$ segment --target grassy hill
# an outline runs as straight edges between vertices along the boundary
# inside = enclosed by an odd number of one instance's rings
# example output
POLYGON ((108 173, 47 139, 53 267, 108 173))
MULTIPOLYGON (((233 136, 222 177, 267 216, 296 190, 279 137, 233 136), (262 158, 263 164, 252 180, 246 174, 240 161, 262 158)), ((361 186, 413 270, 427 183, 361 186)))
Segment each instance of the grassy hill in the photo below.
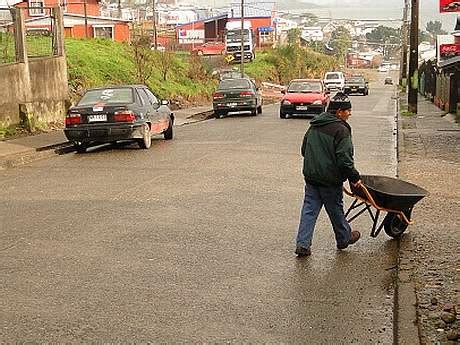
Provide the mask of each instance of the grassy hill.
MULTIPOLYGON (((84 89, 105 85, 129 84, 144 83, 138 76, 137 66, 132 46, 102 39, 66 39, 65 43, 67 56, 70 91, 75 95, 81 94, 84 89)), ((204 65, 198 67, 197 71, 196 61, 191 62, 189 56, 182 54, 170 54, 170 66, 167 72, 165 81, 160 67, 156 63, 159 59, 158 52, 147 52, 150 56, 147 64, 143 69, 147 79, 145 83, 161 97, 182 102, 197 102, 208 99, 214 90, 216 83, 211 77, 204 65)))

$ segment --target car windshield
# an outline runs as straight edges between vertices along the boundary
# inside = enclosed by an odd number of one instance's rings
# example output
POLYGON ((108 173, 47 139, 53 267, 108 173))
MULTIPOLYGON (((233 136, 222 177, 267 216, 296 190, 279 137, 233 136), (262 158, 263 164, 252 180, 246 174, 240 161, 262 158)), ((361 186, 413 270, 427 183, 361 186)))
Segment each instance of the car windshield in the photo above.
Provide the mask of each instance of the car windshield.
POLYGON ((348 82, 359 83, 364 83, 364 78, 360 77, 352 77, 347 80, 348 82))
POLYGON ((314 93, 321 92, 322 90, 321 83, 317 82, 305 81, 294 81, 296 82, 291 82, 289 86, 287 91, 290 93, 314 93))
POLYGON ((327 74, 325 79, 340 79, 340 75, 337 73, 329 73, 331 74, 327 74))
POLYGON ((224 79, 226 80, 222 80, 219 86, 219 89, 243 89, 250 88, 250 84, 248 80, 242 79, 224 79))
POLYGON ((107 89, 102 89, 90 90, 86 92, 86 93, 78 103, 77 106, 87 106, 94 105, 99 103, 110 104, 129 103, 133 103, 133 93, 131 88, 109 88, 107 89))

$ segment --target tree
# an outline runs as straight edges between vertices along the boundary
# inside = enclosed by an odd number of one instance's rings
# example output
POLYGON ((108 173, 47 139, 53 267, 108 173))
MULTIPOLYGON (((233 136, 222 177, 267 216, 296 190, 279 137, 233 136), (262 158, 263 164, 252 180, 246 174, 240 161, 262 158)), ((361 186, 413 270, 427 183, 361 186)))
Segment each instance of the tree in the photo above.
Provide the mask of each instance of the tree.
POLYGON ((331 38, 329 44, 329 45, 333 50, 334 55, 342 61, 345 59, 345 55, 351 46, 352 40, 350 32, 343 26, 339 26, 336 30, 332 32, 331 38))
POLYGON ((299 45, 300 41, 301 31, 299 28, 293 28, 288 31, 287 40, 289 45, 299 45))
POLYGON ((434 37, 435 37, 438 35, 443 35, 448 33, 442 29, 442 23, 439 21, 429 21, 426 25, 426 31, 429 33, 434 37))
POLYGON ((418 32, 418 38, 419 42, 428 42, 433 43, 432 36, 427 32, 419 29, 418 32))
POLYGON ((383 52, 386 57, 393 56, 397 56, 400 46, 400 30, 395 28, 380 25, 371 32, 366 34, 366 38, 370 46, 376 47, 381 46, 383 52))
POLYGON ((152 58, 152 53, 150 47, 150 38, 148 34, 140 27, 135 27, 133 37, 131 44, 133 49, 134 60, 136 68, 136 78, 139 83, 146 84, 151 75, 153 71, 152 58))
POLYGON ((399 36, 400 34, 399 29, 384 26, 380 25, 369 33, 366 34, 366 38, 368 41, 375 42, 382 42, 382 44, 385 40, 390 42, 395 41, 395 42, 399 42, 399 36))
POLYGON ((167 75, 171 68, 173 67, 174 63, 174 56, 175 56, 173 52, 169 50, 167 50, 164 52, 154 51, 153 54, 154 54, 154 58, 155 64, 159 69, 161 73, 163 81, 167 81, 167 75))

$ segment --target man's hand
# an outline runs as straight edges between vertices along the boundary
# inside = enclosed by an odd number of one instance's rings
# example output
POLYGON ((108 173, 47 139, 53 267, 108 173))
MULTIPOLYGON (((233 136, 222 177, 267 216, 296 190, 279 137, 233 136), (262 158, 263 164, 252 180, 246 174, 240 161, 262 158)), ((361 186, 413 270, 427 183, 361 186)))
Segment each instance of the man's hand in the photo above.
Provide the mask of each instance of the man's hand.
POLYGON ((362 181, 360 180, 359 179, 356 183, 352 183, 353 187, 357 188, 361 186, 362 185, 362 181))

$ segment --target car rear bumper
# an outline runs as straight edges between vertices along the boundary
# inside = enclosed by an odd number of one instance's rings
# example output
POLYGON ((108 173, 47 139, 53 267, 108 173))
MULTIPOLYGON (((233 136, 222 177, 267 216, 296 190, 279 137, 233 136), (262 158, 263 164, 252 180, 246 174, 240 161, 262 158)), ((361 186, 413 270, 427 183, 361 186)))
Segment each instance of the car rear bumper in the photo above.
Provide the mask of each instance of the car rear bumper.
POLYGON ((366 89, 364 88, 354 88, 346 87, 345 86, 344 91, 346 94, 357 93, 365 93, 366 91, 366 89))
POLYGON ((131 139, 142 138, 142 124, 122 124, 112 125, 103 124, 99 125, 78 125, 74 127, 69 127, 64 129, 64 133, 69 141, 89 143, 90 142, 102 142, 100 143, 122 140, 127 140, 131 139))
POLYGON ((249 100, 247 101, 234 101, 218 102, 214 102, 213 105, 213 110, 216 111, 223 111, 230 112, 235 111, 233 112, 242 111, 251 111, 255 109, 256 105, 256 101, 254 100, 249 100))
POLYGON ((290 114, 309 115, 314 116, 319 114, 325 111, 325 105, 322 104, 318 105, 315 104, 307 105, 307 109, 300 109, 297 107, 304 107, 306 106, 296 105, 297 104, 283 105, 283 103, 280 107, 280 113, 283 114, 290 114))

